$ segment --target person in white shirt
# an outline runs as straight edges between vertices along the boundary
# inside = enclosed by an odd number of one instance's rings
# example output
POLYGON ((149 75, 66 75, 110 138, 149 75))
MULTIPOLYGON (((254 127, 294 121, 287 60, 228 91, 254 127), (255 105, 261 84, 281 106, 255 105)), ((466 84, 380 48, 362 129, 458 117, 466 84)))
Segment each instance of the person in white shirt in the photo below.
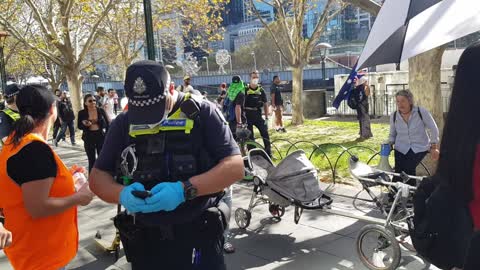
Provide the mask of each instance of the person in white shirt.
POLYGON ((104 106, 103 110, 104 109, 109 119, 109 123, 110 122, 114 119, 115 119, 114 106, 115 90, 113 89, 109 89, 108 92, 108 96, 105 102, 104 106))

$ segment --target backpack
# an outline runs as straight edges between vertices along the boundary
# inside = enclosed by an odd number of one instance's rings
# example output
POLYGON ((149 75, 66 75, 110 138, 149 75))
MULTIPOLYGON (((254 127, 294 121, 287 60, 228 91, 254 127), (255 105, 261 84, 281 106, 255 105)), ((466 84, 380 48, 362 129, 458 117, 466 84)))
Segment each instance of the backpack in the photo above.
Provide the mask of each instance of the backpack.
POLYGON ((418 254, 425 258, 429 262, 442 269, 450 269, 454 267, 463 268, 464 259, 468 249, 469 241, 473 233, 473 224, 468 205, 462 201, 451 187, 445 181, 441 181, 437 175, 422 181, 415 194, 413 199, 414 209, 414 217, 408 223, 412 242, 418 254))
POLYGON ((361 90, 360 87, 353 87, 353 88, 350 92, 347 98, 347 105, 352 109, 357 109, 360 103, 366 99, 366 95, 363 88, 361 90))
POLYGON ((225 115, 226 120, 229 122, 231 122, 235 120, 236 119, 235 110, 235 105, 234 101, 230 100, 231 99, 227 96, 226 95, 223 106, 223 111, 225 115))

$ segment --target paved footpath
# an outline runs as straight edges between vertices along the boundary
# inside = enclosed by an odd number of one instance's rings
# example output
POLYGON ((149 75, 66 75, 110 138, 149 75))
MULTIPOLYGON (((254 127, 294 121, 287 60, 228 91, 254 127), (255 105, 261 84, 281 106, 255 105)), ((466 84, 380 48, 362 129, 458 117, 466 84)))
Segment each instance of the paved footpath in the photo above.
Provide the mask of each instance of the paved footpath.
MULTIPOLYGON (((251 224, 247 230, 239 230, 232 217, 231 227, 234 236, 233 243, 237 249, 234 254, 226 255, 226 259, 229 270, 251 269, 262 270, 272 269, 281 270, 294 270, 298 269, 313 270, 327 270, 366 269, 359 260, 355 250, 355 238, 359 230, 367 224, 354 219, 322 213, 321 211, 305 211, 298 225, 293 222, 293 207, 288 208, 285 215, 280 222, 271 218, 266 205, 261 205, 253 211, 251 224)), ((80 248, 76 257, 67 268, 79 270, 97 270, 110 269, 124 270, 131 269, 122 252, 119 260, 115 263, 113 254, 107 254, 100 249, 93 239, 95 234, 99 230, 102 234, 104 239, 113 239, 114 229, 111 219, 116 213, 116 207, 105 203, 96 198, 89 206, 79 208, 78 218, 80 230, 80 248)), ((86 165, 87 161, 82 148, 57 147, 56 150, 68 166, 75 164, 86 165)), ((233 211, 239 207, 247 208, 251 196, 252 188, 246 184, 236 184, 234 191, 233 211)), ((402 249, 403 256, 400 269, 416 270, 438 269, 433 267, 425 266, 421 259, 402 249)), ((334 204, 336 208, 360 214, 370 211, 372 205, 356 204, 356 209, 350 199, 335 197, 334 204)), ((360 189, 345 186, 337 185, 334 192, 338 194, 347 194, 354 195, 360 189)), ((8 270, 12 269, 4 255, 0 251, 0 270, 8 270)))

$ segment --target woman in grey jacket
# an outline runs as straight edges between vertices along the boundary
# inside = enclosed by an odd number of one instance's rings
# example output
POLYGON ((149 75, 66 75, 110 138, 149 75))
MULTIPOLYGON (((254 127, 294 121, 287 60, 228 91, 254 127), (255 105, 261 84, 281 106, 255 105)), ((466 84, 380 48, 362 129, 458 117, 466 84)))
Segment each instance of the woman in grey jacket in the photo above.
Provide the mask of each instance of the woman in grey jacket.
MULTIPOLYGON (((422 107, 414 106, 413 94, 408 90, 401 90, 396 95, 397 111, 392 114, 390 120, 390 126, 389 143, 395 147, 395 172, 399 173, 404 172, 410 175, 416 175, 416 168, 429 151, 433 160, 438 160, 439 156, 438 144, 439 140, 439 130, 432 116, 429 111, 422 107)), ((410 180, 408 184, 415 185, 415 180, 410 180)), ((400 180, 397 177, 394 181, 400 180)))

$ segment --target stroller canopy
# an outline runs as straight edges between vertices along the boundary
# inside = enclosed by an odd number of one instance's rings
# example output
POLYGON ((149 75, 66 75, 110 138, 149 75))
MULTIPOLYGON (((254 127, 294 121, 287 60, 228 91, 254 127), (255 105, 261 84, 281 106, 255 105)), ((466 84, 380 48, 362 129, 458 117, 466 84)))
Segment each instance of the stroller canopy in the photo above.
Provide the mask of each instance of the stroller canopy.
POLYGON ((314 166, 306 156, 304 150, 297 150, 289 155, 283 160, 276 167, 272 168, 266 179, 267 184, 271 186, 275 190, 279 192, 283 195, 301 202, 311 202, 321 197, 323 192, 320 187, 318 180, 316 168, 314 166))

